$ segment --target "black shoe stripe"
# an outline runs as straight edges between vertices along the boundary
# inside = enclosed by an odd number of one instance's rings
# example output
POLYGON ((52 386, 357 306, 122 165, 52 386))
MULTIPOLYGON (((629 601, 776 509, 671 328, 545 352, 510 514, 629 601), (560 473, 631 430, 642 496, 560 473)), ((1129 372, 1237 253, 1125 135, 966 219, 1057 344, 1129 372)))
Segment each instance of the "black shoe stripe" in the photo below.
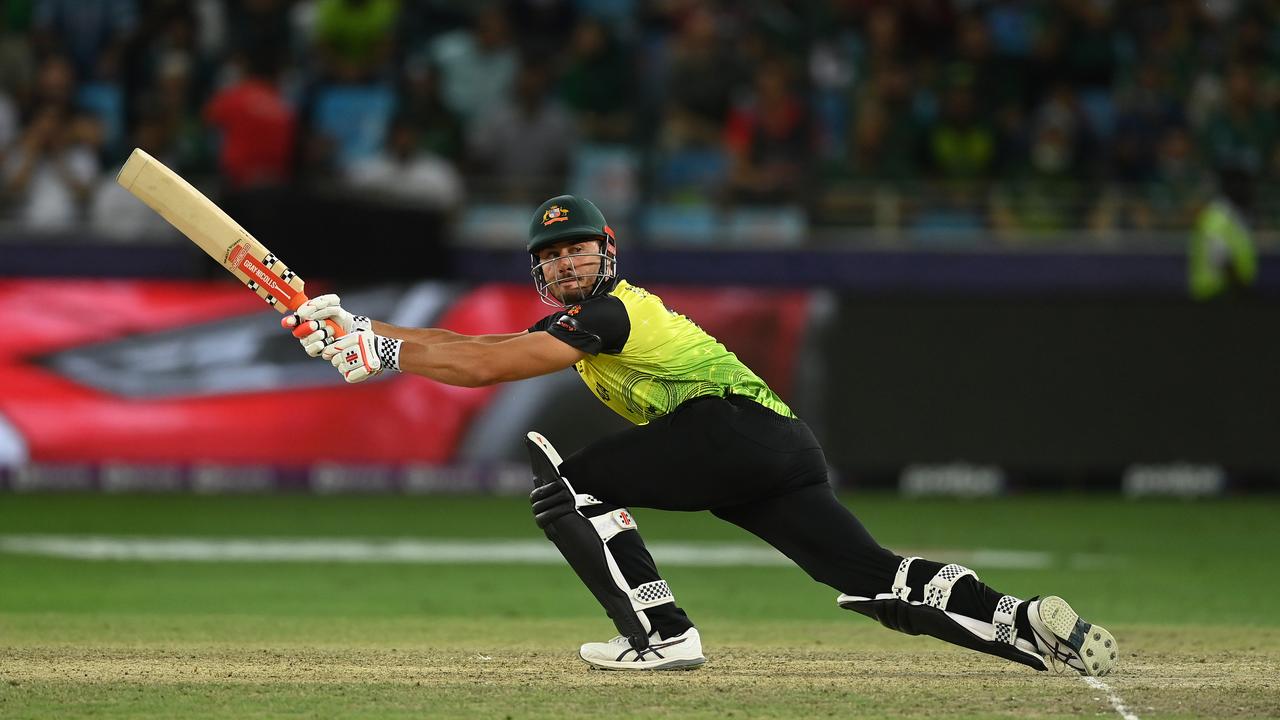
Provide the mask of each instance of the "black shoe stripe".
POLYGON ((1052 639, 1048 639, 1033 629, 1034 634, 1056 659, 1065 662, 1078 658, 1078 656, 1061 650, 1059 646, 1064 642, 1055 635, 1051 635, 1052 639))
POLYGON ((1071 635, 1066 641, 1069 646, 1078 653, 1081 649, 1087 635, 1091 629, 1092 625, 1078 618, 1073 628, 1071 635))
POLYGON ((682 637, 668 642, 651 645, 643 649, 638 651, 633 648, 629 647, 624 650, 615 658, 615 662, 622 662, 628 652, 636 652, 636 657, 632 662, 639 662, 644 660, 646 655, 650 653, 654 654, 659 659, 666 659, 659 651, 659 650, 683 643, 688 639, 682 637))

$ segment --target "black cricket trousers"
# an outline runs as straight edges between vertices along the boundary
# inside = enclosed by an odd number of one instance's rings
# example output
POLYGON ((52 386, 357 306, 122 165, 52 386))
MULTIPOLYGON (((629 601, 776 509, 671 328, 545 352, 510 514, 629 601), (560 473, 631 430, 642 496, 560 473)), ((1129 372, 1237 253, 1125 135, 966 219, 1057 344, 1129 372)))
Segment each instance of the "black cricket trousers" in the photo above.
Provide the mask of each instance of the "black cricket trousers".
MULTIPOLYGON (((561 471, 578 492, 593 495, 608 507, 650 508, 675 511, 708 511, 766 540, 815 579, 846 594, 870 597, 889 590, 901 558, 878 544, 858 520, 835 496, 828 482, 825 456, 811 430, 802 420, 783 417, 744 396, 693 398, 666 415, 605 438, 563 460, 561 471)), ((627 532, 610 541, 611 550, 632 587, 658 578, 657 571, 637 533, 627 532)), ((690 624, 682 611, 648 611, 650 619, 664 637, 681 632, 690 624)))

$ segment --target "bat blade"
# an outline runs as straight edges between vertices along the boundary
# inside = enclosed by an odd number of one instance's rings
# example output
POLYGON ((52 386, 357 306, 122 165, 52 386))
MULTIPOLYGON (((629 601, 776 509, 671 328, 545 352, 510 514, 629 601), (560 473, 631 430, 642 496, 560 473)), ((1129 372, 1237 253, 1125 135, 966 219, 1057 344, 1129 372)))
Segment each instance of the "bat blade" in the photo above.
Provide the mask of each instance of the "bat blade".
POLYGON ((116 178, 119 184, 163 217, 180 232, 262 298, 269 305, 283 313, 295 310, 308 299, 304 291, 305 283, 271 252, 206 196, 176 173, 141 149, 134 149, 116 178))

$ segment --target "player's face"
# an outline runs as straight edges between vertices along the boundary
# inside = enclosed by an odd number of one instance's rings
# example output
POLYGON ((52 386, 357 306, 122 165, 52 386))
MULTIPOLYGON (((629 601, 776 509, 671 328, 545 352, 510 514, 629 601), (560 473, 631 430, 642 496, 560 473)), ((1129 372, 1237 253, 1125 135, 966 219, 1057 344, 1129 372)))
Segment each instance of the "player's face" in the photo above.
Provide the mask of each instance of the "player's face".
POLYGON ((546 247, 539 251, 538 258, 543 276, 551 295, 565 305, 587 298, 600 274, 602 261, 600 241, 592 240, 570 240, 546 247))

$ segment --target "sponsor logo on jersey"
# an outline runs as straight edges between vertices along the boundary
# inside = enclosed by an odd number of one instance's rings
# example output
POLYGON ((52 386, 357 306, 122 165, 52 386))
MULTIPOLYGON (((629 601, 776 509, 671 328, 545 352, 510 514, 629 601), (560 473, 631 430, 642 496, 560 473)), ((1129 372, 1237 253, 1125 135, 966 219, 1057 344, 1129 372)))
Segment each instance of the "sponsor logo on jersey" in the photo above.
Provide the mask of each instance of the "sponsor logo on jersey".
POLYGON ((568 314, 563 314, 554 324, 559 328, 576 333, 580 328, 579 322, 568 314))
POLYGON ((542 223, 545 227, 558 222, 568 221, 568 210, 557 205, 554 205, 544 211, 542 223))

